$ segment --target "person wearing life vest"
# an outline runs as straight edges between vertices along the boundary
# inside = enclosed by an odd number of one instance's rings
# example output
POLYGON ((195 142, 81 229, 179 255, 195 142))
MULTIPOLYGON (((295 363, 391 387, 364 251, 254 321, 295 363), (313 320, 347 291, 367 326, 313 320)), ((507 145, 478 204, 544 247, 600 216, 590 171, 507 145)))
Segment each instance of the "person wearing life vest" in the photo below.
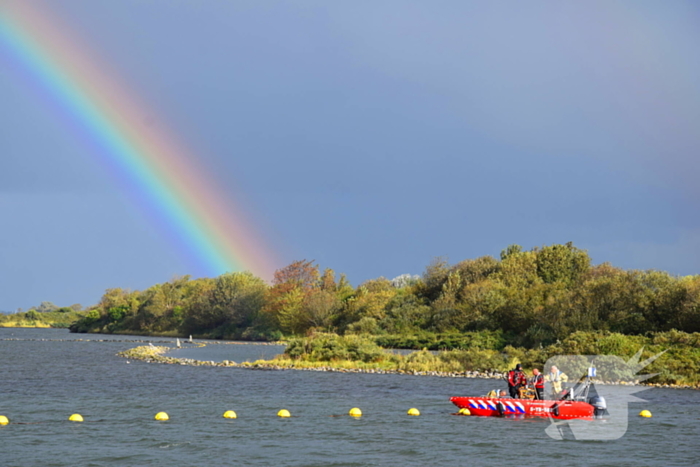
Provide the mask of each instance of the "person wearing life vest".
POLYGON ((508 377, 507 377, 510 396, 513 398, 519 398, 519 388, 527 385, 527 379, 525 375, 522 370, 522 365, 517 363, 516 367, 508 372, 508 377))
POLYGON ((530 384, 535 388, 536 394, 537 399, 542 400, 544 399, 544 386, 545 382, 544 380, 544 376, 536 367, 533 371, 533 376, 530 381, 530 384))
POLYGON ((568 376, 557 368, 557 366, 552 366, 549 374, 545 376, 545 380, 550 382, 552 387, 552 393, 553 399, 557 399, 560 395, 563 389, 563 383, 566 383, 568 380, 568 376))

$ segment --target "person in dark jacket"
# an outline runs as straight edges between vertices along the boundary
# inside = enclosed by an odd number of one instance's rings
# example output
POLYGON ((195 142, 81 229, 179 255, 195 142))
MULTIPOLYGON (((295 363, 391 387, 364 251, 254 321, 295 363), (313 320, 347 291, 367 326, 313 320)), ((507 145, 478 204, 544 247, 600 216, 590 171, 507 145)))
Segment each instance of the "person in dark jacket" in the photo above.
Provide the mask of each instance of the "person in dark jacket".
POLYGON ((525 375, 522 370, 522 365, 517 363, 516 367, 508 372, 508 384, 510 396, 513 398, 519 398, 519 389, 527 385, 527 379, 525 375))

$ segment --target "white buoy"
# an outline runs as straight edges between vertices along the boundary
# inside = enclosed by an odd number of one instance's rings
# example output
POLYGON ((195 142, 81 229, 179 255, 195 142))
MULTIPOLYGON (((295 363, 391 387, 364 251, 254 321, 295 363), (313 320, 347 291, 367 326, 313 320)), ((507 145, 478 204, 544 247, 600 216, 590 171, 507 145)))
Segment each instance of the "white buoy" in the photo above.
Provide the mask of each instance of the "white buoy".
POLYGON ((179 349, 181 346, 181 342, 180 344, 179 338, 176 338, 176 344, 179 349))
POLYGON ((192 337, 192 335, 190 335, 189 338, 189 342, 192 343, 193 342, 192 337))

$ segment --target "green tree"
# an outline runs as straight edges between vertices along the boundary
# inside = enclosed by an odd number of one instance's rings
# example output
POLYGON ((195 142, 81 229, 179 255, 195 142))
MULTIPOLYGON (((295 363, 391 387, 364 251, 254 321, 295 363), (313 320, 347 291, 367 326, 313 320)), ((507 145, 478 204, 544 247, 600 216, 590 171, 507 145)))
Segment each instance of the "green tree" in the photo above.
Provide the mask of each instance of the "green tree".
POLYGON ((544 247, 536 252, 537 275, 546 283, 550 283, 560 281, 567 284, 571 284, 579 280, 587 271, 590 266, 590 258, 586 252, 575 247, 571 242, 564 245, 557 244, 544 247))
POLYGON ((537 265, 537 254, 533 251, 523 252, 512 253, 505 257, 501 262, 498 272, 494 273, 492 278, 499 281, 509 288, 526 288, 534 286, 542 282, 542 279, 538 276, 537 265))
POLYGON ((335 293, 322 289, 309 294, 304 298, 302 306, 303 312, 302 316, 308 326, 322 330, 330 330, 331 326, 342 306, 342 303, 335 293))
POLYGON ((450 268, 445 258, 442 257, 438 257, 433 259, 424 272, 422 280, 417 284, 416 289, 418 295, 425 298, 431 302, 438 299, 443 290, 442 288, 450 272, 450 268))
POLYGON ((510 244, 506 249, 502 250, 500 254, 500 258, 503 262, 507 257, 512 255, 514 254, 518 254, 522 252, 522 248, 520 245, 514 244, 510 244))
POLYGON ((337 286, 335 279, 335 272, 331 269, 326 268, 324 271, 319 280, 319 285, 320 289, 325 291, 332 292, 336 292, 337 286))
POLYGON ((261 318, 260 323, 268 330, 280 329, 289 333, 301 333, 311 326, 305 314, 303 303, 308 295, 321 289, 322 285, 326 287, 333 287, 334 277, 331 271, 326 271, 323 281, 320 280, 319 267, 311 261, 301 260, 292 263, 274 273, 273 285, 270 289, 266 302, 261 311, 261 318))
POLYGON ((45 313, 54 311, 58 309, 59 307, 49 301, 43 301, 37 308, 36 306, 36 311, 40 313, 45 313))
POLYGON ((211 295, 215 285, 215 279, 207 278, 194 280, 188 285, 183 307, 183 317, 181 327, 184 334, 198 334, 213 330, 210 325, 214 319, 211 315, 211 295))
POLYGON ((113 307, 106 311, 111 322, 119 322, 125 317, 129 310, 128 306, 124 305, 121 306, 113 307))
POLYGON ((686 297, 674 322, 671 323, 674 328, 690 333, 700 333, 700 276, 688 276, 680 280, 686 291, 686 297))
POLYGON ((292 286, 285 290, 279 288, 273 288, 272 300, 268 301, 268 305, 272 305, 274 313, 281 329, 286 332, 292 334, 301 334, 310 326, 306 319, 303 306, 305 297, 304 291, 299 287, 292 286))
POLYGON ((439 331, 444 331, 457 328, 461 320, 460 311, 457 305, 457 295, 461 289, 463 284, 460 272, 458 270, 450 272, 442 286, 442 290, 438 298, 433 302, 431 307, 433 312, 432 323, 434 328, 439 331))
POLYGON ((387 317, 382 323, 383 328, 388 332, 396 334, 411 333, 427 328, 431 318, 431 308, 424 303, 424 300, 404 289, 397 292, 397 293, 386 306, 387 313, 387 317))
POLYGON ((390 281, 385 278, 381 277, 363 283, 357 288, 353 296, 347 299, 345 313, 346 324, 358 321, 364 318, 372 318, 381 324, 386 317, 387 306, 397 293, 397 289, 393 287, 390 281))
POLYGON ((33 309, 31 309, 27 311, 25 315, 26 319, 33 321, 38 321, 40 320, 40 316, 38 312, 33 309))
POLYGON ((500 262, 490 256, 484 256, 476 259, 463 261, 459 263, 452 268, 453 271, 458 271, 464 284, 471 284, 480 282, 490 277, 500 270, 500 262))
POLYGON ((201 295, 194 300, 188 307, 188 312, 183 322, 183 329, 188 333, 197 333, 209 331, 214 331, 219 336, 240 334, 244 329, 252 326, 264 304, 267 291, 267 286, 264 281, 248 272, 236 272, 222 275, 215 279, 211 285, 204 290, 200 290, 201 295))
POLYGON ((498 328, 495 317, 498 310, 505 306, 506 302, 505 293, 506 288, 499 281, 491 279, 487 279, 479 282, 466 284, 460 293, 461 297, 461 317, 460 322, 455 323, 458 328, 465 331, 473 330, 494 329, 498 328))

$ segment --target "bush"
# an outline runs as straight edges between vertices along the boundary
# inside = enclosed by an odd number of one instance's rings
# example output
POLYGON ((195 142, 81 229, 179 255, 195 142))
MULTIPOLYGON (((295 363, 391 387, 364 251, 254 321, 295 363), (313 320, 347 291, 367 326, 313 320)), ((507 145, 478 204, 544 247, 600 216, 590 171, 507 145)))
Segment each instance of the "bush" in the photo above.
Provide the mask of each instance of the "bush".
POLYGON ((41 319, 38 312, 36 310, 32 309, 28 311, 25 314, 26 319, 33 321, 36 321, 41 319))
POLYGON ((468 350, 456 350, 440 352, 437 357, 444 362, 457 363, 460 371, 506 371, 509 367, 509 362, 510 358, 507 354, 491 350, 470 349, 468 350))
POLYGON ((502 350, 505 346, 508 340, 502 331, 478 331, 462 333, 423 333, 411 335, 387 335, 375 337, 376 344, 386 348, 407 349, 449 350, 458 349, 479 349, 502 350))
POLYGON ((363 317, 358 321, 350 324, 348 327, 347 333, 352 334, 378 334, 382 331, 376 319, 371 317, 363 317))
POLYGON ((292 358, 310 361, 322 361, 327 362, 341 360, 349 360, 367 362, 373 362, 380 361, 385 355, 384 351, 371 339, 362 336, 352 335, 342 337, 335 334, 319 333, 309 337, 291 339, 288 344, 285 353, 292 358))

